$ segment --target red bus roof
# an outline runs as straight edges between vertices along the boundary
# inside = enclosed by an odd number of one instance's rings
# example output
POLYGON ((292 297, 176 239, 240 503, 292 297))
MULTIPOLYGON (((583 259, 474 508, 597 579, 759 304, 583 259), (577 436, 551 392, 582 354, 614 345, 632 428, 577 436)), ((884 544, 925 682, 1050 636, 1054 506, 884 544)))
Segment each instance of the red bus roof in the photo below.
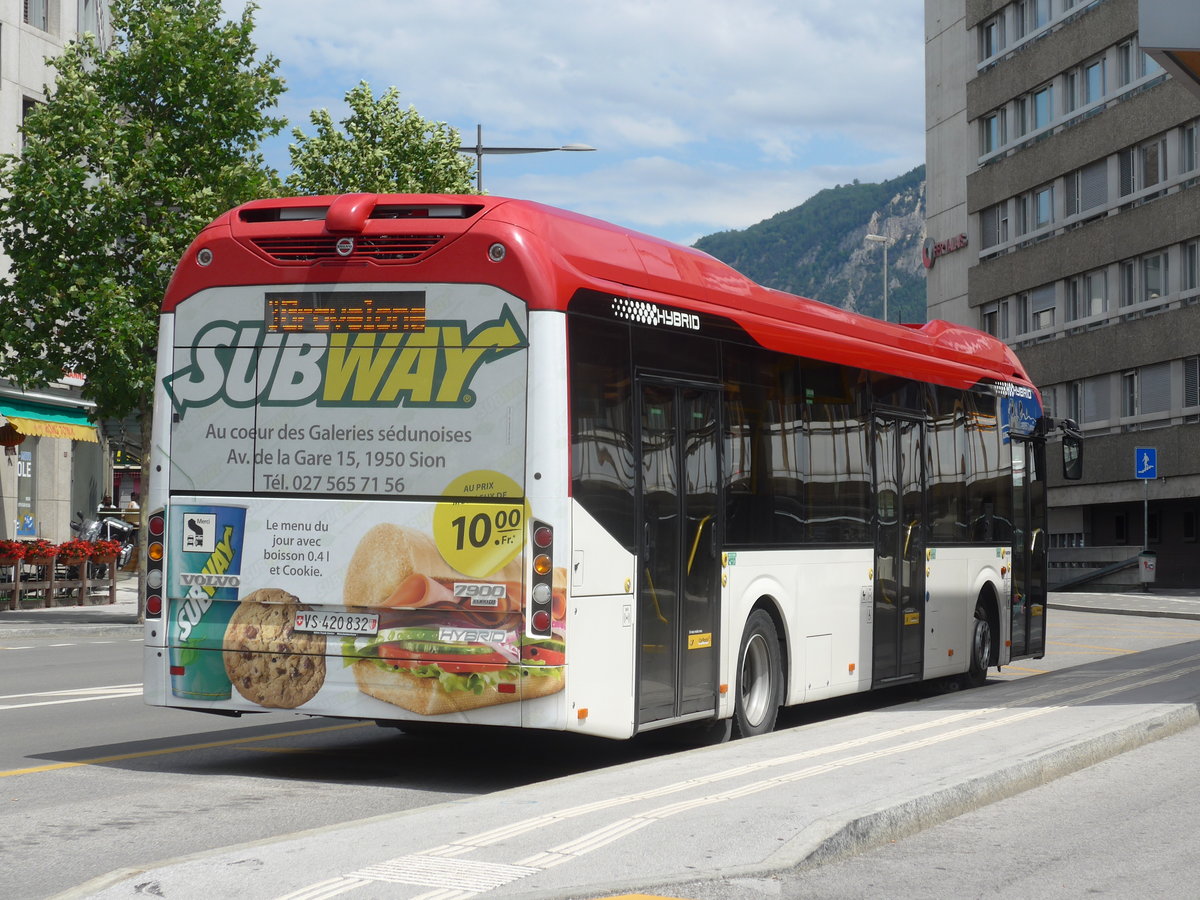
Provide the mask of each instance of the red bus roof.
POLYGON ((593 218, 529 201, 489 196, 350 194, 337 196, 285 198, 253 201, 227 212, 205 229, 187 251, 168 287, 163 306, 165 313, 199 290, 218 285, 409 281, 495 284, 526 301, 531 309, 565 309, 578 288, 589 288, 728 318, 766 348, 959 387, 968 387, 987 377, 1031 385, 1022 365, 1008 345, 976 329, 937 320, 921 325, 896 325, 763 287, 708 254, 593 218), (497 261, 487 256, 493 244, 504 245, 505 257, 497 261))

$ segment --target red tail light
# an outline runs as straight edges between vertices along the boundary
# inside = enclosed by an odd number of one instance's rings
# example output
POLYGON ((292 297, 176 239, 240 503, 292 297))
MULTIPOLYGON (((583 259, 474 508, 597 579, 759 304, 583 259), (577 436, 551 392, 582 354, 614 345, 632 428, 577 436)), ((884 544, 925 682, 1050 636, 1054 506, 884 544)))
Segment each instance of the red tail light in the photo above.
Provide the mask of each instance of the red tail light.
POLYGON ((530 588, 530 607, 527 613, 528 630, 532 636, 547 637, 551 635, 552 627, 551 601, 553 590, 553 530, 550 525, 534 521, 532 525, 532 542, 539 551, 532 562, 532 578, 530 588))
POLYGON ((163 570, 165 559, 164 547, 162 540, 165 530, 165 512, 157 509, 147 517, 147 530, 152 540, 147 541, 147 566, 146 575, 147 593, 145 614, 148 619, 161 617, 163 610, 163 601, 161 591, 164 584, 163 570))

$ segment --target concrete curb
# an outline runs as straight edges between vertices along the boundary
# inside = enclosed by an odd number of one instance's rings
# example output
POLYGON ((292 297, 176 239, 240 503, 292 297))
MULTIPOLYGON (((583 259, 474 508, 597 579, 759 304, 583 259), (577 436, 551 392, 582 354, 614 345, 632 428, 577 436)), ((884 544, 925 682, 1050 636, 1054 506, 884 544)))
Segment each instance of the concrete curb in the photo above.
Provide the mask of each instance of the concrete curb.
POLYGON ((1104 734, 1098 735, 1061 748, 1048 751, 1017 764, 856 818, 807 853, 794 860, 793 865, 821 865, 912 835, 967 812, 1014 796, 1128 751, 1180 732, 1200 723, 1200 705, 1182 705, 1104 734))
POLYGON ((1200 612, 1195 613, 1183 611, 1171 611, 1109 607, 1103 607, 1094 605, 1072 604, 1068 602, 1055 601, 1047 604, 1050 609, 1130 616, 1182 619, 1200 621, 1200 612))

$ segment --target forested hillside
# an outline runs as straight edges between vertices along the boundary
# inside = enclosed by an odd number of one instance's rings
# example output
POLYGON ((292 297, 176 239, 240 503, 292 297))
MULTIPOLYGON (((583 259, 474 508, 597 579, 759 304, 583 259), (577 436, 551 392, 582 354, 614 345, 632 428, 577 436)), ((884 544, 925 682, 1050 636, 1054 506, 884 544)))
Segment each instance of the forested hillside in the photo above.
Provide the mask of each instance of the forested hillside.
POLYGON ((877 184, 854 183, 823 190, 799 206, 743 230, 716 233, 700 239, 694 246, 724 261, 761 284, 878 317, 882 315, 883 246, 863 240, 866 233, 882 234, 894 240, 888 251, 889 317, 892 321, 925 322, 925 270, 921 262, 921 248, 925 239, 925 169, 922 165, 901 177, 877 184))

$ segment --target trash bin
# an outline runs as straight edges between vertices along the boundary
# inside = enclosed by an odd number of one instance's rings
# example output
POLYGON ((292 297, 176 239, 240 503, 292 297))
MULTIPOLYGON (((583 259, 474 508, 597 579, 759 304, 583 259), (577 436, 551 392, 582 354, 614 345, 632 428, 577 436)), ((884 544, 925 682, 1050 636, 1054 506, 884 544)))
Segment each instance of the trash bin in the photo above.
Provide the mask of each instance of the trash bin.
POLYGON ((1144 585, 1152 584, 1155 582, 1156 568, 1156 551, 1145 550, 1139 553, 1139 568, 1140 582, 1144 585))

